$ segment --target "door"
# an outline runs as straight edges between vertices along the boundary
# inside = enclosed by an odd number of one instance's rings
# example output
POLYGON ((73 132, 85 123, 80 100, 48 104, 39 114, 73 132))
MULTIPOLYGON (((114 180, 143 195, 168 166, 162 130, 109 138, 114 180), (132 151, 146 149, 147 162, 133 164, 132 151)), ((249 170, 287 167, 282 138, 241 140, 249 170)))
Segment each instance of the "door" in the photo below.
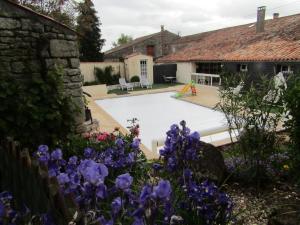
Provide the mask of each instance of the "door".
POLYGON ((140 62, 140 66, 141 76, 147 77, 147 60, 141 60, 140 62))

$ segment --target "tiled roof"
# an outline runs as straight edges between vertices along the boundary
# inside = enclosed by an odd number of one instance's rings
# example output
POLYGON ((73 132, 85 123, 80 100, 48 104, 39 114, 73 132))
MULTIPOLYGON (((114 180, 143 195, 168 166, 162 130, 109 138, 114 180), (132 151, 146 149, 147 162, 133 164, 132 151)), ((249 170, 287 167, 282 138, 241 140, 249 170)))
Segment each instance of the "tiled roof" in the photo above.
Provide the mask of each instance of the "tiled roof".
POLYGON ((187 46, 181 50, 172 54, 166 56, 159 59, 158 62, 194 61, 284 61, 288 60, 295 61, 300 61, 300 14, 283 17, 277 19, 265 20, 265 31, 260 33, 256 33, 256 28, 255 23, 226 28, 218 30, 183 37, 173 43, 174 45, 179 44, 186 44, 187 46))
POLYGON ((160 35, 161 32, 156 33, 152 34, 137 38, 128 43, 118 46, 109 50, 105 52, 105 54, 109 54, 120 50, 134 45, 139 43, 143 41, 153 37, 157 35, 160 35))

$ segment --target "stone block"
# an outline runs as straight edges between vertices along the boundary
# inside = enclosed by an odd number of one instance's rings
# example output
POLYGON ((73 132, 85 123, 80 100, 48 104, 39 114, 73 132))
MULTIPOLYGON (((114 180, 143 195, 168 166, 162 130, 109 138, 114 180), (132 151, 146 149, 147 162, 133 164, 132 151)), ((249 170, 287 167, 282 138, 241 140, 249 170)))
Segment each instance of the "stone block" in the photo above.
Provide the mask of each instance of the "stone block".
POLYGON ((83 76, 82 75, 78 75, 76 76, 70 76, 70 80, 73 82, 83 82, 83 76))
POLYGON ((57 34, 57 37, 60 39, 65 39, 65 35, 63 34, 57 34))
POLYGON ((3 72, 11 71, 10 63, 9 62, 5 62, 0 59, 0 71, 3 72))
POLYGON ((22 30, 31 30, 31 20, 29 19, 21 19, 22 30))
POLYGON ((8 30, 20 28, 21 26, 21 25, 20 21, 15 19, 9 18, 5 18, 1 17, 0 20, 0 29, 8 29, 8 30))
POLYGON ((68 67, 68 61, 65 59, 47 59, 45 60, 46 62, 46 67, 49 68, 54 68, 54 66, 63 67, 63 68, 68 67))
POLYGON ((77 36, 75 35, 67 35, 65 36, 67 40, 72 40, 73 41, 77 40, 77 36))
POLYGON ((82 82, 77 82, 79 83, 69 83, 65 84, 65 88, 70 90, 70 92, 69 93, 73 96, 82 96, 82 92, 81 88, 82 86, 82 82))
POLYGON ((39 33, 43 33, 44 31, 44 25, 40 23, 37 22, 37 23, 32 24, 32 30, 39 33))
POLYGON ((29 36, 29 31, 17 30, 19 31, 15 31, 15 34, 18 36, 22 37, 29 36))
POLYGON ((30 72, 34 73, 42 71, 41 70, 41 62, 38 60, 32 60, 30 61, 29 61, 27 65, 29 70, 30 70, 30 72))
POLYGON ((10 45, 6 44, 0 44, 0 50, 3 50, 11 48, 10 47, 10 45))
POLYGON ((57 39, 57 34, 56 33, 48 32, 43 34, 42 35, 42 36, 48 39, 57 39))
POLYGON ((40 33, 32 32, 30 33, 31 37, 38 39, 36 38, 40 38, 40 33))
POLYGON ((16 39, 12 37, 0 37, 0 43, 15 43, 16 39))
POLYGON ((14 32, 7 30, 4 30, 0 31, 0 36, 5 37, 10 37, 14 36, 14 32))
POLYGON ((79 52, 78 48, 77 43, 73 41, 69 41, 63 40, 53 39, 55 40, 50 40, 50 53, 52 57, 79 57, 79 52))
POLYGON ((77 58, 72 58, 68 61, 70 61, 71 68, 79 68, 80 64, 80 60, 77 58))
POLYGON ((12 72, 17 73, 22 73, 25 68, 25 66, 23 62, 13 62, 11 65, 12 72))
POLYGON ((71 76, 76 76, 81 74, 81 73, 80 69, 66 69, 65 72, 66 75, 71 76))

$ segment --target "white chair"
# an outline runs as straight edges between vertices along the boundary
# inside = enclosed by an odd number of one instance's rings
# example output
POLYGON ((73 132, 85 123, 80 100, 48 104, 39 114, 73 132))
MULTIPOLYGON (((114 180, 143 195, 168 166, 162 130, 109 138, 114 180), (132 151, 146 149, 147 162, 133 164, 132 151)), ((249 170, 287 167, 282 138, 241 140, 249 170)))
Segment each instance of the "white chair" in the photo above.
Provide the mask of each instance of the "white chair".
POLYGON ((147 78, 148 77, 142 76, 141 76, 140 80, 140 84, 142 88, 146 87, 148 90, 148 88, 152 88, 152 84, 150 84, 147 78))
POLYGON ((119 78, 119 83, 121 87, 122 91, 124 88, 128 91, 131 90, 133 91, 133 84, 127 83, 125 79, 126 78, 119 78))
POLYGON ((274 82, 274 86, 275 90, 269 90, 269 91, 266 96, 264 96, 263 100, 269 102, 277 103, 279 101, 280 97, 283 93, 283 91, 287 89, 287 84, 282 72, 281 72, 274 76, 273 80, 274 82))

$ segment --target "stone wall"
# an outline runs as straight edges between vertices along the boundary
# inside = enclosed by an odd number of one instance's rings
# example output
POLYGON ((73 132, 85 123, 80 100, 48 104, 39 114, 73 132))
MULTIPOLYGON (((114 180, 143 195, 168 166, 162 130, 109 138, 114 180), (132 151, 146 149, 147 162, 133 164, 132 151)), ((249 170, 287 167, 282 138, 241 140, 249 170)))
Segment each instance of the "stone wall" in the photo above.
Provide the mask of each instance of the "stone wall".
POLYGON ((76 121, 78 125, 77 132, 83 132, 84 126, 82 125, 84 121, 84 105, 82 95, 82 83, 83 79, 79 67, 80 63, 79 58, 79 53, 77 43, 77 34, 68 28, 46 17, 35 13, 30 10, 9 2, 6 0, 0 0, 0 74, 4 73, 9 75, 26 79, 24 71, 29 69, 33 74, 38 74, 45 73, 56 65, 64 68, 64 81, 66 92, 70 94, 75 102, 80 108, 81 112, 77 114, 76 121))

